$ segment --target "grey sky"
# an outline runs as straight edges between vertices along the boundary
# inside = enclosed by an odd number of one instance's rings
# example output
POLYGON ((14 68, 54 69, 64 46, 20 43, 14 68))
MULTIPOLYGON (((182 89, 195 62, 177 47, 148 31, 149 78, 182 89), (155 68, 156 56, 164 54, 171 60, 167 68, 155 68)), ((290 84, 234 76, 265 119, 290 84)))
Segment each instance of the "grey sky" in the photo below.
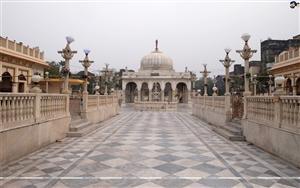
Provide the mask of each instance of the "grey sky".
MULTIPOLYGON (((62 59, 56 52, 65 46, 65 36, 69 35, 75 38, 72 48, 78 51, 71 63, 71 70, 76 71, 83 69, 78 60, 84 57, 82 50, 86 48, 91 50, 90 58, 96 62, 90 69, 97 70, 103 67, 105 63, 109 63, 112 67, 138 69, 141 58, 154 49, 154 40, 159 38, 159 48, 173 59, 175 69, 183 72, 186 65, 190 70, 200 72, 203 63, 207 63, 212 74, 222 74, 225 70, 218 60, 224 57, 224 48, 229 47, 233 49, 231 56, 238 64, 242 62, 240 57, 233 51, 242 48, 243 43, 239 36, 246 32, 252 35, 250 42, 250 47, 260 50, 260 40, 264 40, 270 37, 274 39, 287 39, 299 33, 299 14, 300 8, 289 9, 289 1, 255 2, 248 2, 242 1, 238 2, 194 1, 169 1, 139 1, 104 1, 98 2, 94 1, 84 2, 41 2, 1 1, 1 35, 22 42, 31 46, 38 46, 45 51, 46 59, 58 61, 62 59)), ((257 53, 252 60, 260 60, 260 53, 257 53)))

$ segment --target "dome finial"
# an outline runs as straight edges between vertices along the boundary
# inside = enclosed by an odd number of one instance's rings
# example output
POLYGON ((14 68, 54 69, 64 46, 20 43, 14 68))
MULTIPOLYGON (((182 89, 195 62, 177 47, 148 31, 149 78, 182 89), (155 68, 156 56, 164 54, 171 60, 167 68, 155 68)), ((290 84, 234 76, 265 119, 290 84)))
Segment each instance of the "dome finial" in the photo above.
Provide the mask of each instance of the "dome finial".
POLYGON ((155 51, 158 51, 158 40, 156 39, 155 43, 156 47, 155 46, 155 51))

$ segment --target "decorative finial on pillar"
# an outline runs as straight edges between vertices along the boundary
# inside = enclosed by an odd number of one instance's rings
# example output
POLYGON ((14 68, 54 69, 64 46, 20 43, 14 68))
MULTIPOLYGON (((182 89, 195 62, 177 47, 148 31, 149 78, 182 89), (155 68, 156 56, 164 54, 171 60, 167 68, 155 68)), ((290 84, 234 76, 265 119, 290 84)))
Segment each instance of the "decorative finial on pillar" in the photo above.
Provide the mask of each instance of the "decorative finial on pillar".
POLYGON ((155 51, 158 51, 158 40, 156 40, 155 42, 156 48, 155 46, 155 51))

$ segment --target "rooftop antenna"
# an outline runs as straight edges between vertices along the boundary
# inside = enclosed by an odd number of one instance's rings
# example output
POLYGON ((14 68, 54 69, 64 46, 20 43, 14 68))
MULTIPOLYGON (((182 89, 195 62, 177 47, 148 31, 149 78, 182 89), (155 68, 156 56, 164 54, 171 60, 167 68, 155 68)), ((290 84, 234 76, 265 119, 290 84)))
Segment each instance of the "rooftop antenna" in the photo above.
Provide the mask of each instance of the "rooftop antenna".
POLYGON ((156 39, 155 44, 156 48, 155 46, 155 51, 158 51, 158 40, 156 39))

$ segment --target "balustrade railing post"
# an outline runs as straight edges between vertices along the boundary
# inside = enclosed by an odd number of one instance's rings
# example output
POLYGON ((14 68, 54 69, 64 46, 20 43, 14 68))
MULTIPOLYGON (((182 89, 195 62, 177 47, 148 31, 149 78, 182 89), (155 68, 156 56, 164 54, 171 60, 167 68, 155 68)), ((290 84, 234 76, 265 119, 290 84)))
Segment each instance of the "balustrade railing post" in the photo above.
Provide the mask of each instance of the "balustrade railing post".
POLYGON ((274 113, 274 118, 276 127, 280 128, 281 127, 282 115, 282 105, 281 100, 279 96, 275 96, 273 99, 274 105, 274 109, 275 107, 274 111, 275 115, 274 113))
POLYGON ((65 107, 66 111, 66 114, 69 115, 70 115, 70 107, 69 109, 70 103, 70 95, 65 95, 66 99, 65 101, 66 101, 65 107))
POLYGON ((244 105, 243 103, 244 107, 243 105, 243 118, 241 119, 247 119, 247 114, 248 116, 247 111, 248 108, 247 103, 247 96, 243 96, 244 105))
POLYGON ((88 104, 88 94, 84 93, 83 92, 82 99, 82 108, 81 117, 85 119, 87 118, 88 104))
POLYGON ((41 96, 40 94, 36 94, 35 96, 34 105, 33 103, 34 107, 33 105, 34 109, 34 120, 36 123, 40 120, 41 116, 41 96))
POLYGON ((226 122, 229 122, 230 121, 232 117, 231 110, 231 96, 229 95, 225 95, 225 108, 224 106, 225 110, 226 122))

